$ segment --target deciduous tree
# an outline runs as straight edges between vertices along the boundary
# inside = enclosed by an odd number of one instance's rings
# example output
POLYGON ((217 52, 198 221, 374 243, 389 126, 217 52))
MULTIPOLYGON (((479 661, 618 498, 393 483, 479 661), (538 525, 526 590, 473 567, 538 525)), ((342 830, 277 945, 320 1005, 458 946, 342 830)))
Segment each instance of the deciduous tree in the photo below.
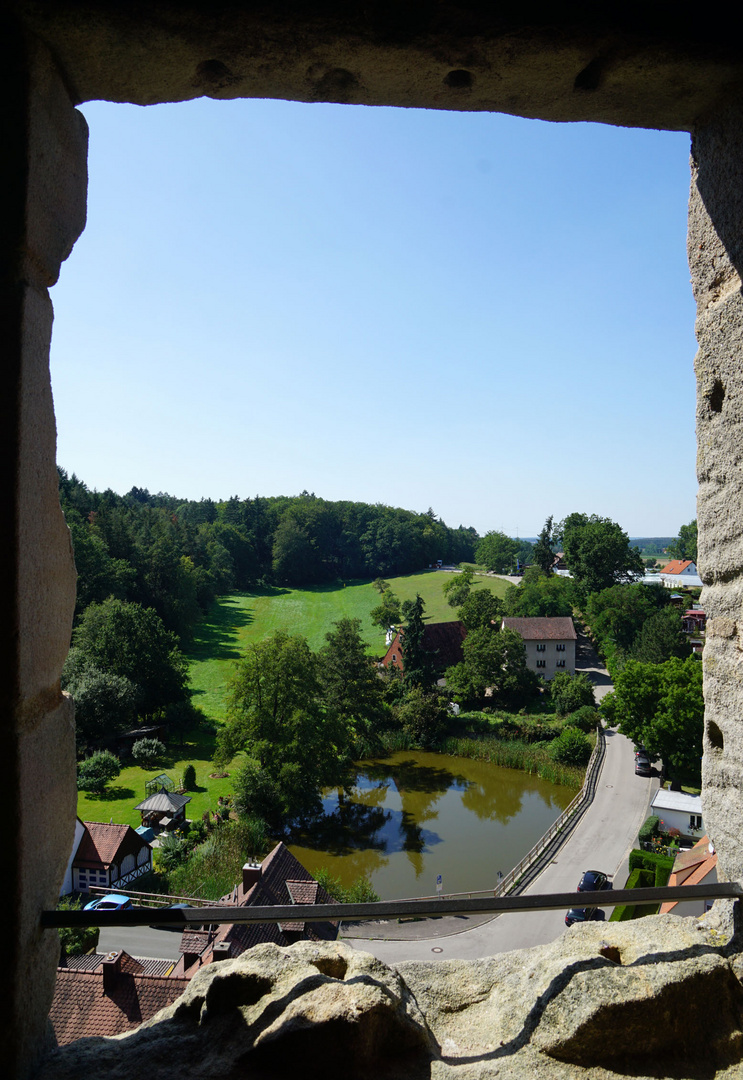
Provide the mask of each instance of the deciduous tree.
POLYGON ((616 675, 614 691, 601 701, 601 710, 611 724, 618 724, 621 731, 637 744, 643 744, 651 754, 662 758, 672 773, 700 776, 701 765, 704 705, 702 690, 702 665, 696 656, 685 659, 674 658, 660 664, 628 660, 623 671, 616 675))
POLYGON ((681 525, 678 536, 666 549, 668 556, 673 559, 690 560, 696 563, 697 559, 697 520, 693 519, 688 525, 681 525))
POLYGON ((495 573, 509 573, 514 569, 516 556, 519 549, 519 542, 509 537, 502 532, 494 530, 485 534, 476 549, 476 561, 495 573))
POLYGON ((561 531, 565 558, 571 573, 589 592, 598 591, 623 581, 630 580, 634 574, 642 574, 644 567, 639 549, 630 546, 629 537, 618 524, 605 517, 573 513, 562 522, 561 531))

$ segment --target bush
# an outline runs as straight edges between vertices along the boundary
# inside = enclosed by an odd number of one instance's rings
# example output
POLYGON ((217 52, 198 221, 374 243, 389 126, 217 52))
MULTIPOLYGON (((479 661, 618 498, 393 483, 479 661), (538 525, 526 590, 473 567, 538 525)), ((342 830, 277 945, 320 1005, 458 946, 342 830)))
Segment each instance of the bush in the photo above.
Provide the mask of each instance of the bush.
POLYGON ((375 903, 380 901, 380 897, 373 888, 370 881, 366 876, 362 875, 354 879, 350 886, 346 887, 342 885, 339 877, 331 874, 330 869, 321 866, 315 873, 316 880, 334 900, 340 903, 375 903))
POLYGON ((196 772, 193 764, 187 764, 184 770, 183 777, 183 788, 187 791, 192 791, 196 789, 196 772))
POLYGON ((659 835, 660 831, 660 821, 659 817, 655 815, 651 815, 646 820, 639 830, 638 836, 639 842, 650 842, 652 838, 659 835))
MULTIPOLYGON (((61 956, 66 957, 87 953, 96 948, 100 931, 98 927, 66 927, 58 929, 61 948, 61 956)), ((68 896, 60 897, 57 907, 58 910, 80 910, 82 906, 81 900, 68 896)))
POLYGON ((569 725, 574 727, 586 734, 594 732, 599 724, 600 718, 598 711, 589 705, 584 705, 569 716, 569 725))
POLYGON ((110 781, 116 778, 122 769, 119 759, 109 751, 103 750, 95 753, 78 765, 77 784, 78 789, 96 793, 102 792, 110 781))
POLYGON ((155 767, 166 751, 165 745, 159 740, 151 738, 144 738, 135 742, 132 748, 132 755, 134 759, 142 768, 149 769, 155 767))
POLYGON ((566 727, 557 739, 552 742, 549 748, 550 756, 559 763, 578 767, 586 765, 591 755, 592 749, 590 743, 584 734, 576 728, 566 727))
POLYGON ((160 853, 160 864, 164 870, 169 871, 173 869, 186 859, 188 855, 188 845, 186 841, 172 833, 166 833, 161 836, 159 849, 160 853))
POLYGON ((629 855, 629 868, 631 873, 637 869, 645 869, 653 872, 655 885, 663 885, 667 883, 674 861, 674 857, 666 855, 634 849, 629 855), (665 876, 665 880, 661 880, 665 876))
POLYGON ((568 672, 558 672, 548 684, 551 698, 555 702, 557 714, 562 715, 574 712, 585 706, 595 706, 594 683, 584 674, 572 675, 568 672))

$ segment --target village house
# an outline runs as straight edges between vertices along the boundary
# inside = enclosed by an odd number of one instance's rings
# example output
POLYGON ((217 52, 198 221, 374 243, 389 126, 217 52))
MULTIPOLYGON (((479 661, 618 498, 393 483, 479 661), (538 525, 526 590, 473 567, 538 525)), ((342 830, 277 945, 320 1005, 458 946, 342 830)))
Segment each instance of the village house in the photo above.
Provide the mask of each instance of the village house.
MULTIPOLYGON (((668 883, 669 886, 711 884, 717 882, 717 856, 714 846, 705 834, 691 849, 679 852, 675 859, 668 883)), ((682 917, 701 916, 712 907, 712 900, 665 901, 660 907, 660 914, 671 912, 682 917)))
POLYGON ((152 869, 152 850, 148 842, 129 825, 83 822, 78 818, 76 823, 73 847, 64 880, 61 895, 73 892, 87 892, 92 888, 111 888, 122 889, 147 873, 152 869))
POLYGON ((666 588, 693 587, 702 587, 702 582, 697 570, 696 564, 690 560, 673 560, 660 569, 660 581, 666 588))
POLYGON ((696 840, 703 829, 702 806, 701 796, 679 791, 674 791, 661 788, 655 793, 651 805, 652 813, 661 820, 661 831, 666 832, 672 829, 677 829, 682 840, 696 840))
POLYGON ((575 673, 576 648, 577 636, 572 618, 568 617, 504 617, 502 624, 502 629, 512 630, 520 634, 524 641, 527 667, 549 681, 559 672, 575 673))
MULTIPOLYGON (((448 668, 463 661, 462 644, 467 634, 466 627, 459 621, 425 624, 422 644, 425 651, 433 655, 435 668, 442 674, 448 668)), ((404 673, 404 628, 401 628, 395 635, 381 662, 386 667, 393 666, 404 673)))

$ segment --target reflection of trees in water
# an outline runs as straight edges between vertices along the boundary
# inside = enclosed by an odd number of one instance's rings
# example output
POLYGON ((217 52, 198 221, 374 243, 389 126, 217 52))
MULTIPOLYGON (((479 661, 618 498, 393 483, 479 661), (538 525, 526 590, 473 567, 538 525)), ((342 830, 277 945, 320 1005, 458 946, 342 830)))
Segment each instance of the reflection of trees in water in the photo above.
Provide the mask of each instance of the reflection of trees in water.
POLYGON ((302 828, 294 831, 292 835, 292 842, 312 849, 325 851, 334 856, 346 855, 355 850, 385 850, 386 846, 384 839, 376 836, 390 818, 390 814, 381 807, 374 805, 369 806, 354 800, 344 800, 343 809, 330 814, 319 814, 302 828))
POLYGON ((493 784, 471 783, 462 794, 462 804, 469 811, 473 812, 482 820, 496 820, 505 824, 521 811, 523 800, 523 786, 517 783, 500 782, 493 784))
MULTIPOLYGON (((421 855, 427 845, 423 827, 426 822, 436 818, 439 812, 433 809, 444 793, 454 786, 466 785, 467 781, 447 768, 421 764, 412 758, 390 762, 373 762, 365 765, 364 772, 371 778, 382 780, 392 778, 401 800, 401 813, 399 825, 401 844, 418 877, 423 870, 423 861, 421 855)), ((432 839, 434 835, 429 833, 428 840, 432 839)))
POLYGON ((557 789, 536 775, 497 766, 489 763, 477 762, 473 771, 475 775, 462 793, 462 805, 482 820, 496 820, 505 825, 522 811, 525 797, 536 795, 550 808, 563 809, 574 795, 570 789, 557 789))

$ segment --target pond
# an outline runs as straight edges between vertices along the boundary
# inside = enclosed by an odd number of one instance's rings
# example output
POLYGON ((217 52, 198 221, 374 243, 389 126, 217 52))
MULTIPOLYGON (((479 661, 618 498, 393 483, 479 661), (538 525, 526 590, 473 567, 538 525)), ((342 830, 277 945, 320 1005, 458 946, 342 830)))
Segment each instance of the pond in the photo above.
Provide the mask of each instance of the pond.
POLYGON ((576 794, 573 789, 554 785, 531 774, 478 761, 428 752, 402 751, 381 759, 359 762, 355 788, 347 795, 334 789, 324 792, 324 817, 309 830, 292 835, 289 849, 311 873, 324 865, 347 886, 358 875, 366 875, 382 899, 435 895, 438 874, 445 893, 492 889, 499 871, 506 874, 540 838, 576 794))

